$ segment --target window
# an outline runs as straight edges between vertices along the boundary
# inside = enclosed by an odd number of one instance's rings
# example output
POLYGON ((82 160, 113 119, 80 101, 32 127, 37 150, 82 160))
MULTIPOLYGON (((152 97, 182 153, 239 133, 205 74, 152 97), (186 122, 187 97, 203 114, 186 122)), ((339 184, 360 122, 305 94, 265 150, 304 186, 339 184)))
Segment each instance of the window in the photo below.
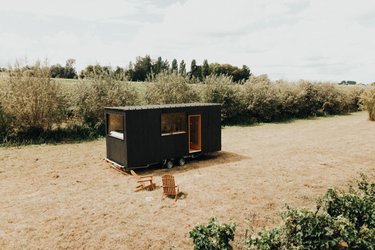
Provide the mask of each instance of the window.
POLYGON ((124 117, 123 115, 111 114, 107 114, 107 134, 110 136, 123 140, 124 138, 124 117))
POLYGON ((182 112, 178 113, 166 113, 161 115, 161 135, 170 135, 177 134, 186 133, 186 114, 182 112))

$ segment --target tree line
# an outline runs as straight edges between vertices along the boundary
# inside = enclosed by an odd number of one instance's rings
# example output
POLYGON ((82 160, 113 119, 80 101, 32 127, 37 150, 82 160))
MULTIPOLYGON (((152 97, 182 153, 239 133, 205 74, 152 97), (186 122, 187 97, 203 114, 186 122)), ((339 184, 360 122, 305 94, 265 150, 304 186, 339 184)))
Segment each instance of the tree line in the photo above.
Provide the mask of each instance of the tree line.
POLYGON ((58 64, 50 66, 51 77, 54 78, 68 78, 66 79, 88 78, 98 74, 111 74, 115 76, 120 80, 139 81, 145 81, 148 79, 153 77, 162 72, 174 72, 183 76, 187 75, 191 79, 201 81, 209 75, 226 75, 232 77, 233 81, 238 83, 246 81, 251 76, 251 72, 248 66, 244 65, 240 68, 236 66, 229 64, 209 63, 207 59, 204 60, 202 65, 199 65, 195 59, 192 60, 189 67, 183 59, 179 62, 174 58, 170 64, 168 60, 159 57, 155 60, 148 55, 141 57, 137 57, 135 62, 130 62, 128 66, 124 68, 117 66, 113 68, 110 66, 103 66, 99 64, 87 66, 78 74, 75 67, 76 59, 67 59, 65 66, 58 64))

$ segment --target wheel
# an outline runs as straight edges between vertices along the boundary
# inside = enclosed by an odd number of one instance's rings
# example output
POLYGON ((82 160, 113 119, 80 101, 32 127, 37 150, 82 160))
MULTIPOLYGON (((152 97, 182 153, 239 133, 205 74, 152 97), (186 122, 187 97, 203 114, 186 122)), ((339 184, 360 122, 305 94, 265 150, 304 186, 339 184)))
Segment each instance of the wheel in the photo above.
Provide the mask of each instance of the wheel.
POLYGON ((173 161, 169 160, 166 162, 166 166, 169 170, 170 169, 172 168, 174 164, 173 165, 173 161))
POLYGON ((184 158, 180 158, 178 161, 179 166, 181 166, 185 165, 186 162, 184 158))

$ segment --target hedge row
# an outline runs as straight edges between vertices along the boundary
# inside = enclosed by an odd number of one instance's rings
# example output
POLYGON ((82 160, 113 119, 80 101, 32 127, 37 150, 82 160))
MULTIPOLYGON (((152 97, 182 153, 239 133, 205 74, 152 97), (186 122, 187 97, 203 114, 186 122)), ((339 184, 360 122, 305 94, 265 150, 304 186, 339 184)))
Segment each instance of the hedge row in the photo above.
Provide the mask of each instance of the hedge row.
POLYGON ((362 99, 371 116, 374 120, 374 91, 364 91, 369 88, 356 86, 339 86, 334 84, 302 81, 295 83, 281 81, 273 82, 265 75, 251 78, 242 85, 233 83, 231 77, 211 75, 198 84, 185 76, 174 73, 162 73, 150 79, 148 83, 131 84, 123 81, 121 76, 108 73, 103 73, 78 81, 76 85, 68 84, 61 84, 50 78, 49 67, 37 63, 30 69, 26 70, 22 67, 16 66, 9 70, 9 76, 0 83, 0 143, 9 142, 27 142, 58 141, 66 139, 78 139, 77 131, 84 131, 79 139, 95 138, 104 134, 104 122, 103 107, 108 106, 201 102, 213 102, 222 104, 222 124, 248 124, 256 122, 270 122, 296 118, 304 118, 312 116, 343 114, 360 110, 362 99))
POLYGON ((137 104, 139 99, 137 91, 129 84, 123 82, 111 74, 94 75, 91 79, 83 80, 72 86, 61 84, 51 79, 49 67, 37 63, 30 69, 26 70, 18 66, 10 70, 9 77, 0 82, 0 143, 31 143, 52 142, 68 140, 81 140, 95 138, 104 134, 104 116, 103 107, 108 106, 131 105, 137 104))

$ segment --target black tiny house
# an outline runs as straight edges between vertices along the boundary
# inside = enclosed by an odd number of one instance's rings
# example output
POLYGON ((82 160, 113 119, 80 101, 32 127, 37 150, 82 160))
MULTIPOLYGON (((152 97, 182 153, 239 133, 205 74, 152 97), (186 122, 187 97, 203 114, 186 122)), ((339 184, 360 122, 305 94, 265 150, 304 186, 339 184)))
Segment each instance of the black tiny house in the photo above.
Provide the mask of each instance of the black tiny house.
POLYGON ((105 108, 106 126, 106 141, 107 159, 128 169, 145 167, 162 162, 170 169, 175 162, 183 166, 186 158, 191 157, 195 157, 202 154, 221 150, 221 105, 210 103, 189 103, 187 104, 179 104, 136 106, 112 107, 105 108))

